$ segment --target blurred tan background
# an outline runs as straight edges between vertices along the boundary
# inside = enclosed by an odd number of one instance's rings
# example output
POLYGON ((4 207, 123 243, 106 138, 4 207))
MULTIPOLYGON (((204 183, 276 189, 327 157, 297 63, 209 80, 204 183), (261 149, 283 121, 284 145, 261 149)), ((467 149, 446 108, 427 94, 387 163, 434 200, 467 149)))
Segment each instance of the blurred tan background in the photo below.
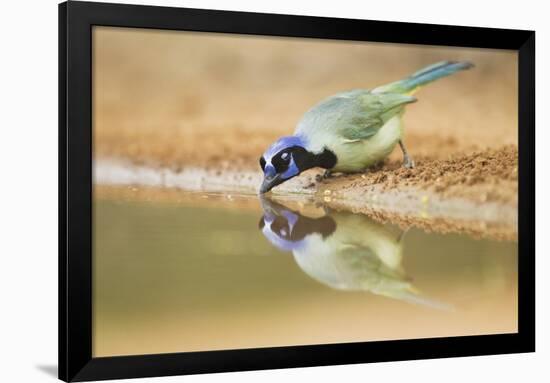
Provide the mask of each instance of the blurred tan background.
POLYGON ((477 66, 473 69, 432 83, 417 93, 418 103, 408 106, 405 118, 407 143, 413 155, 429 158, 447 158, 450 154, 506 145, 517 145, 517 57, 515 52, 507 51, 268 37, 100 27, 93 27, 94 155, 98 157, 122 157, 136 162, 180 168, 187 165, 205 166, 231 162, 237 166, 256 167, 258 158, 270 142, 279 136, 291 134, 303 113, 322 99, 340 91, 356 88, 370 88, 402 78, 423 67, 441 60, 469 60, 477 66))

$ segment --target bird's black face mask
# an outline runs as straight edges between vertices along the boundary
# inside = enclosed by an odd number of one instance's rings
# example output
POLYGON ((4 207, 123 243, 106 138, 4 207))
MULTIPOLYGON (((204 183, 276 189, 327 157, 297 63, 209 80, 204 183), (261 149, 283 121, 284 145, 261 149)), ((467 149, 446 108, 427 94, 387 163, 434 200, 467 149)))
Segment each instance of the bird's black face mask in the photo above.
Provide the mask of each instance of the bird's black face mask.
POLYGON ((262 197, 261 201, 264 214, 259 223, 259 228, 267 239, 275 246, 284 251, 290 251, 300 247, 300 245, 305 238, 313 234, 321 234, 323 238, 330 236, 336 229, 336 223, 329 215, 318 218, 312 218, 304 216, 280 204, 262 197))
POLYGON ((260 194, 266 193, 276 186, 298 175, 305 170, 315 167, 322 167, 328 169, 332 167, 336 164, 336 157, 332 152, 326 149, 321 154, 314 154, 308 151, 303 146, 291 146, 283 149, 271 156, 269 149, 260 159, 260 165, 264 174, 264 178, 260 190, 260 194))

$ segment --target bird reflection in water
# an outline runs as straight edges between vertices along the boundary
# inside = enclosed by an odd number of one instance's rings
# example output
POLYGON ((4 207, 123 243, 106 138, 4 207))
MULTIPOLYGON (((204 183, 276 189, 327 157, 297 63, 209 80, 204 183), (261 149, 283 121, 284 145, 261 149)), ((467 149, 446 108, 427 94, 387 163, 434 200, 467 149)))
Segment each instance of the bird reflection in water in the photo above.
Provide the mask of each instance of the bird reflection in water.
POLYGON ((354 214, 347 212, 328 212, 324 208, 322 216, 317 216, 298 212, 264 197, 261 201, 264 214, 259 223, 259 228, 267 239, 280 250, 292 252, 297 265, 313 279, 332 288, 345 291, 363 291, 412 303, 442 309, 450 309, 448 305, 421 296, 407 277, 402 266, 404 233, 378 223, 361 214, 354 214))

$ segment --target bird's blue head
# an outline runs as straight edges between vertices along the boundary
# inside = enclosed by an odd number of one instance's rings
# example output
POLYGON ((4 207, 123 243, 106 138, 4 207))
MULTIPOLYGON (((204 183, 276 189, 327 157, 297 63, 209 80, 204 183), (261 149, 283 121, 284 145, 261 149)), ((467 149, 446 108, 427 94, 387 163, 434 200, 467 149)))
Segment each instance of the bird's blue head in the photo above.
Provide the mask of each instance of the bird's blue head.
POLYGON ((279 215, 272 212, 264 211, 264 214, 259 224, 259 228, 267 239, 276 247, 283 251, 291 251, 300 248, 302 243, 302 238, 299 239, 293 238, 292 234, 295 225, 299 219, 299 215, 291 211, 282 211, 279 215))
POLYGON ((283 251, 292 251, 299 250, 305 245, 309 236, 316 234, 320 234, 323 239, 331 235, 336 229, 336 222, 328 215, 318 218, 309 218, 278 203, 261 197, 260 199, 264 214, 260 220, 259 224, 259 228, 270 243, 283 251))
POLYGON ((260 193, 266 193, 276 186, 298 175, 303 171, 318 166, 329 168, 333 167, 336 162, 336 158, 333 153, 325 149, 322 153, 316 154, 307 150, 307 142, 302 136, 285 136, 274 142, 264 153, 260 160, 260 165, 264 174, 264 179, 260 189, 260 193))

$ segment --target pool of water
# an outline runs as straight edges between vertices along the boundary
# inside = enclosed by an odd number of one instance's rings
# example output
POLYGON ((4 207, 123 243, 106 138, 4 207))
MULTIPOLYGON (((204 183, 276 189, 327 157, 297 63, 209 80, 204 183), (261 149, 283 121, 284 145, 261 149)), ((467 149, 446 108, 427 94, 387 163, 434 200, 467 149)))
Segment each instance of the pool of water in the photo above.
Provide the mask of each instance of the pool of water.
POLYGON ((104 196, 94 199, 93 296, 94 356, 125 355, 382 340, 517 332, 517 243, 475 239, 464 235, 429 233, 413 228, 405 232, 392 224, 382 224, 365 215, 331 211, 319 206, 302 206, 298 209, 285 203, 242 196, 238 204, 231 198, 210 199, 193 193, 193 198, 142 200, 104 196))

